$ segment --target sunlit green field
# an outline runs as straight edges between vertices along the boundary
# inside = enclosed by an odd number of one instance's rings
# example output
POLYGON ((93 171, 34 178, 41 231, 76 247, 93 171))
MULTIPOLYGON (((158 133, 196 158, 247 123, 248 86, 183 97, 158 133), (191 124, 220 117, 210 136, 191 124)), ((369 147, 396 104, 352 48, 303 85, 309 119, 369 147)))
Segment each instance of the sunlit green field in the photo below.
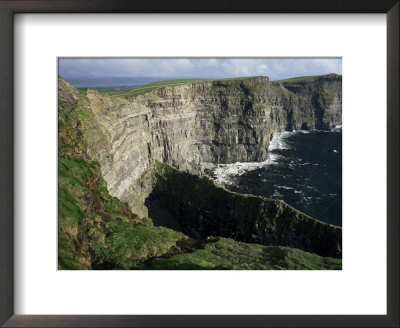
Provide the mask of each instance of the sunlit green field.
POLYGON ((164 80, 155 82, 133 89, 129 88, 129 89, 125 88, 120 90, 105 90, 101 91, 101 92, 110 96, 121 97, 125 97, 127 98, 150 91, 158 89, 169 86, 174 86, 189 83, 215 82, 222 81, 228 81, 243 80, 255 78, 258 76, 252 76, 250 77, 231 78, 221 79, 178 79, 164 80))

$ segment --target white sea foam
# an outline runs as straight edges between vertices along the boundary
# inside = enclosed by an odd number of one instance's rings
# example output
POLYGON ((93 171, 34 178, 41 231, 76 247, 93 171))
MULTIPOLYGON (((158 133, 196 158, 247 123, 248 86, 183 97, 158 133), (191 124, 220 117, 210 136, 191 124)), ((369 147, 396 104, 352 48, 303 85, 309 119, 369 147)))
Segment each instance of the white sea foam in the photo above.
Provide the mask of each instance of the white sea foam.
POLYGON ((273 134, 273 137, 268 148, 269 151, 277 150, 288 149, 290 148, 285 141, 286 138, 292 134, 296 133, 297 132, 292 132, 286 131, 284 132, 277 132, 273 134))
POLYGON ((294 190, 294 188, 286 186, 275 185, 276 188, 279 188, 289 190, 294 190))
POLYGON ((214 169, 213 173, 216 178, 216 181, 222 184, 227 185, 231 185, 235 183, 235 178, 244 174, 244 173, 265 167, 273 163, 277 160, 279 156, 275 155, 273 156, 269 156, 267 160, 263 162, 239 162, 232 164, 220 164, 214 169))
POLYGON ((284 196, 281 194, 276 190, 275 190, 273 195, 270 197, 276 197, 281 198, 284 196))
POLYGON ((342 125, 336 125, 335 127, 330 130, 333 132, 341 132, 342 130, 342 125))
POLYGON ((280 150, 290 149, 289 145, 287 144, 285 140, 287 137, 296 133, 305 133, 302 131, 285 131, 283 132, 278 132, 274 133, 271 141, 268 148, 268 155, 266 160, 262 162, 239 162, 232 164, 221 164, 217 165, 213 171, 213 175, 215 176, 215 180, 219 183, 225 185, 231 185, 235 184, 236 178, 246 173, 247 172, 266 167, 269 165, 279 163, 280 155, 273 151, 280 150))

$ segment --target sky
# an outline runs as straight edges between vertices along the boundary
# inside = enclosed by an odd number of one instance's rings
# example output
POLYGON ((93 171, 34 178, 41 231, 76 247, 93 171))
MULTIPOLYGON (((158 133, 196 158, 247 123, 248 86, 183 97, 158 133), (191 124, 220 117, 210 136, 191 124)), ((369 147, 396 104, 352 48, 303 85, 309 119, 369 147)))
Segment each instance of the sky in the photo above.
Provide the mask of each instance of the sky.
POLYGON ((317 75, 332 73, 342 74, 342 58, 226 58, 60 58, 59 63, 59 75, 67 80, 74 79, 91 78, 95 79, 147 77, 156 78, 223 78, 247 76, 267 76, 272 80, 289 78, 298 76, 317 75))

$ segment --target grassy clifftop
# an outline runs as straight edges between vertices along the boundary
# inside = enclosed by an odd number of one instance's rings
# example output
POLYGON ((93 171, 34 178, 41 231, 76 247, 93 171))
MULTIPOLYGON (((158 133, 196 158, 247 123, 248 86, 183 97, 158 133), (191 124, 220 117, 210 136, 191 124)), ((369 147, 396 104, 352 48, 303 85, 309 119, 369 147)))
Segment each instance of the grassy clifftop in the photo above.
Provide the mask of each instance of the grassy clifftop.
POLYGON ((342 76, 334 73, 330 73, 330 74, 321 75, 305 76, 301 76, 297 77, 270 81, 275 83, 278 82, 311 82, 316 81, 320 79, 338 78, 342 76))
POLYGON ((127 98, 131 97, 151 91, 159 89, 166 87, 182 85, 189 83, 200 83, 209 82, 214 83, 234 81, 240 81, 258 78, 259 76, 253 76, 251 77, 225 78, 225 79, 174 79, 158 81, 153 83, 147 84, 137 88, 121 90, 117 90, 109 91, 105 90, 104 93, 110 96, 120 97, 127 98))

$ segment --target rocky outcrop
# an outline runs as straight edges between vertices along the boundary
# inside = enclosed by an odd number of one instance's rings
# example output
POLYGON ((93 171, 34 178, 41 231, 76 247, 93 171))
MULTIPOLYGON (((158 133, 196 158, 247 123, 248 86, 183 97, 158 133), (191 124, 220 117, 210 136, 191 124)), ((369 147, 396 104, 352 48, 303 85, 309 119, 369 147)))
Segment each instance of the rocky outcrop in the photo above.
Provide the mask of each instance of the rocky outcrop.
POLYGON ((318 221, 302 213, 280 200, 269 199, 251 195, 244 195, 231 192, 215 184, 209 177, 201 177, 177 170, 166 164, 157 162, 157 186, 154 192, 178 219, 184 228, 185 233, 195 238, 202 239, 214 235, 231 238, 235 240, 271 246, 287 246, 300 249, 323 256, 341 258, 342 228, 318 221))
MULTIPOLYGON (((266 159, 268 146, 273 133, 279 131, 306 128, 328 129, 337 124, 341 124, 341 76, 329 75, 308 81, 286 82, 269 82, 268 77, 258 77, 239 80, 203 81, 162 87, 127 97, 114 97, 91 90, 81 95, 82 101, 89 112, 89 117, 83 121, 89 156, 100 163, 103 176, 108 185, 110 194, 129 204, 132 210, 142 217, 147 215, 147 210, 142 203, 152 190, 153 182, 151 171, 156 160, 167 163, 179 169, 201 175, 203 162, 224 163, 255 161, 262 161, 266 159)), ((59 99, 63 107, 71 107, 78 93, 60 78, 59 87, 59 99)))
POLYGON ((79 97, 79 93, 71 84, 60 78, 58 80, 58 106, 64 109, 69 112, 71 112, 75 107, 78 101, 79 97))

